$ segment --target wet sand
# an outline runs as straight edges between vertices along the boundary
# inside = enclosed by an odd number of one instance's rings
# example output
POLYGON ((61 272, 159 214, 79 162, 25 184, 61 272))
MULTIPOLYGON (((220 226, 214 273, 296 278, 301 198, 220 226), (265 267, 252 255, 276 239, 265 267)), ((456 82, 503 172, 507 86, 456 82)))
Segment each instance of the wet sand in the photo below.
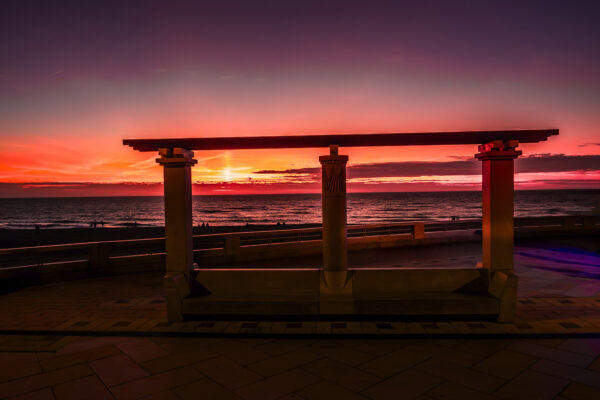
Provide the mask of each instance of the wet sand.
MULTIPOLYGON (((37 234, 34 229, 0 229, 0 248, 8 248, 57 244, 85 242, 151 238, 164 236, 164 227, 141 227, 119 228, 99 228, 42 229, 37 234)), ((226 226, 194 227, 194 234, 210 234, 230 232, 270 230, 283 229, 294 229, 320 226, 316 224, 291 225, 279 226, 273 223, 268 225, 226 226)))

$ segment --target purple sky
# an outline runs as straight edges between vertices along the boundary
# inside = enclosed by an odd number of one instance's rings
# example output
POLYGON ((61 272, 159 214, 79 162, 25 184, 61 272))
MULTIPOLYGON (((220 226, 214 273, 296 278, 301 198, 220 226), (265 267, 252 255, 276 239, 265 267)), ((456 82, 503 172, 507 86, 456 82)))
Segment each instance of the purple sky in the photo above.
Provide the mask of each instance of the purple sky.
MULTIPOLYGON (((207 2, 147 1, 3 1, 0 16, 0 183, 40 182, 157 182, 161 171, 152 161, 121 146, 122 137, 228 136, 290 134, 498 129, 559 128, 562 133, 545 144, 523 146, 524 154, 600 155, 600 132, 600 1, 388 1, 207 2)), ((256 171, 316 168, 318 151, 255 156, 239 152, 203 155, 194 171, 195 181, 216 181, 220 175, 229 183, 248 181, 256 171)), ((351 164, 451 161, 451 156, 472 157, 474 148, 452 148, 351 150, 351 164)), ((573 171, 567 159, 556 159, 557 172, 573 171)), ((586 188, 600 172, 588 169, 586 188)))

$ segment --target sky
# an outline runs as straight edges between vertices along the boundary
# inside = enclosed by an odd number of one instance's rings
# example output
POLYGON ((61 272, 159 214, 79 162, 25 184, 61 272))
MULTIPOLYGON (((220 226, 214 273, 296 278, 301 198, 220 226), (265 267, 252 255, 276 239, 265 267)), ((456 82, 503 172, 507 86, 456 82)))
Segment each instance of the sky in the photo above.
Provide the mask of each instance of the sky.
MULTIPOLYGON (((561 133, 546 142, 522 145, 523 157, 516 161, 516 189, 600 188, 600 18, 600 1, 363 1, 292 2, 230 1, 11 1, 3 1, 0 16, 0 197, 127 195, 161 195, 162 172, 153 153, 140 153, 122 145, 123 138, 198 137, 448 131, 558 128, 561 133)), ((478 149, 471 145, 339 149, 348 156, 348 190, 354 192, 452 190, 480 190, 480 165, 472 158, 478 149)), ((327 154, 327 148, 196 152, 197 165, 193 169, 194 194, 293 193, 320 192, 318 155, 327 154)))

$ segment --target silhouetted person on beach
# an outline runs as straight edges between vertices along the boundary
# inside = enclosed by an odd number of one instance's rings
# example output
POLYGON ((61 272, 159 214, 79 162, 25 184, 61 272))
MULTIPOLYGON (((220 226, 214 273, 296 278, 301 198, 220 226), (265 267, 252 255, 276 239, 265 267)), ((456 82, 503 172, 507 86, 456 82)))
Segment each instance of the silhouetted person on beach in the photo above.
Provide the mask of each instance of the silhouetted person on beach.
POLYGON ((101 221, 100 224, 103 229, 104 226, 104 221, 101 221))
POLYGON ((94 220, 93 223, 93 228, 95 229, 96 228, 98 223, 97 224, 97 220, 94 220))

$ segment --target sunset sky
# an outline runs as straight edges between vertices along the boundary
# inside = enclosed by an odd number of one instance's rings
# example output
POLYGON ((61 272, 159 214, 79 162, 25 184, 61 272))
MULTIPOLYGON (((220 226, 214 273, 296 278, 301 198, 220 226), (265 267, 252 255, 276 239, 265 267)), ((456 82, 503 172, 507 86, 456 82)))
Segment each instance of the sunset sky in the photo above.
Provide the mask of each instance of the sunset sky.
MULTIPOLYGON (((0 12, 0 197, 119 195, 161 195, 162 170, 155 162, 156 154, 136 152, 122 145, 122 138, 194 137, 560 128, 560 134, 543 143, 522 145, 523 158, 517 161, 515 182, 518 189, 569 188, 600 188, 600 2, 596 1, 392 1, 272 1, 179 2, 175 1, 22 1, 3 2, 0 12)), ((480 166, 473 158, 477 146, 437 146, 427 147, 341 148, 349 157, 349 191, 478 190, 480 166)), ((198 164, 193 170, 194 194, 319 192, 319 158, 327 149, 286 149, 281 150, 196 152, 198 164)))

